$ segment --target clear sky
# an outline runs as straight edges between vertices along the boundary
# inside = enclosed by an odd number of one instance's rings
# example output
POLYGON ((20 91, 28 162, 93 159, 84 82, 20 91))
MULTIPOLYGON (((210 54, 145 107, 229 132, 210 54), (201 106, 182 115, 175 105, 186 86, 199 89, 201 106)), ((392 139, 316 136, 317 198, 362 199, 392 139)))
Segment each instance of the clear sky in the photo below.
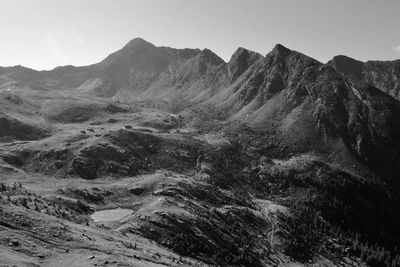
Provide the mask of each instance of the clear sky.
POLYGON ((373 59, 390 60, 400 58, 400 0, 394 0, 0 0, 0 66, 10 66, 19 64, 36 69, 51 69, 60 65, 84 65, 96 63, 120 48, 133 38, 140 37, 158 46, 169 46, 179 48, 209 48, 227 61, 237 47, 241 46, 265 54, 271 50, 277 42, 325 62, 335 55, 343 54, 362 60, 373 59))

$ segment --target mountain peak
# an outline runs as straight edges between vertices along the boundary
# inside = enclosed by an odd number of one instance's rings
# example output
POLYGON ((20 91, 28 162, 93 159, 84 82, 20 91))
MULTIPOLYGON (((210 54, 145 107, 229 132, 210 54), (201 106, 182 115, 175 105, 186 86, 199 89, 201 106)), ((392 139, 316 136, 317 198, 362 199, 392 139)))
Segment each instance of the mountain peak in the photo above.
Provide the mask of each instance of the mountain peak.
POLYGON ((234 53, 233 54, 230 61, 234 60, 234 59, 243 55, 254 57, 260 58, 264 57, 262 55, 258 53, 247 49, 242 47, 238 47, 234 53))
POLYGON ((238 47, 234 53, 233 53, 232 57, 237 54, 245 53, 249 52, 253 52, 247 49, 242 47, 238 47))
POLYGON ((289 56, 292 52, 293 51, 289 49, 282 45, 278 43, 274 47, 271 51, 271 52, 268 53, 266 57, 272 58, 276 58, 276 59, 280 58, 283 59, 289 56))
POLYGON ((215 66, 219 65, 223 63, 225 63, 225 61, 212 51, 211 50, 206 48, 207 49, 203 49, 199 54, 199 57, 204 60, 210 63, 215 66))
POLYGON ((340 64, 363 64, 363 62, 350 57, 345 55, 336 55, 338 56, 334 56, 330 62, 340 64))
POLYGON ((152 43, 148 42, 145 40, 141 38, 134 38, 125 45, 124 48, 142 47, 155 47, 152 43))
POLYGON ((316 65, 321 65, 322 63, 317 60, 299 52, 295 50, 292 50, 280 44, 276 44, 272 50, 265 56, 265 60, 271 64, 276 64, 276 63, 285 61, 289 59, 293 61, 299 61, 304 62, 301 64, 316 65))
POLYGON ((328 65, 330 65, 336 69, 338 71, 343 74, 351 76, 351 77, 361 79, 362 75, 363 67, 363 62, 357 60, 347 56, 342 55, 338 55, 328 62, 328 65))
POLYGON ((274 47, 272 51, 280 52, 281 53, 290 53, 291 51, 291 50, 281 44, 277 43, 274 47))
POLYGON ((264 57, 260 54, 256 52, 248 50, 242 47, 239 47, 234 53, 228 63, 228 66, 231 73, 233 79, 235 79, 248 69, 252 64, 258 60, 263 58, 264 57))

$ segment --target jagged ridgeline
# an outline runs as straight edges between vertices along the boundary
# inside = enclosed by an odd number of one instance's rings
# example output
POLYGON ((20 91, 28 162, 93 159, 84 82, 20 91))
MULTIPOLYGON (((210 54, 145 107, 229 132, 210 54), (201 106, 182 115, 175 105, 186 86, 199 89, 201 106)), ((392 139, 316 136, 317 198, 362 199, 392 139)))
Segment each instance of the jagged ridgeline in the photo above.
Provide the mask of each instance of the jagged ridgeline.
MULTIPOLYGON (((265 56, 239 47, 227 63, 208 49, 178 49, 156 46, 141 39, 135 39, 97 64, 82 67, 66 66, 47 71, 36 71, 19 66, 0 68, 0 102, 1 174, 9 182, 30 180, 33 185, 54 179, 56 185, 47 184, 44 196, 32 201, 28 190, 21 186, 1 185, 0 192, 6 209, 2 213, 12 218, 14 205, 18 211, 31 210, 23 216, 34 216, 35 212, 43 213, 42 220, 64 219, 71 222, 71 235, 80 229, 81 224, 103 225, 131 240, 140 236, 191 260, 197 264, 227 266, 271 266, 297 264, 337 266, 400 266, 400 143, 399 62, 358 61, 344 56, 337 56, 326 64, 278 44, 265 56), (90 217, 91 212, 103 210, 130 215, 125 217, 97 221, 103 214, 90 217)), ((156 259, 165 263, 163 256, 156 259)))

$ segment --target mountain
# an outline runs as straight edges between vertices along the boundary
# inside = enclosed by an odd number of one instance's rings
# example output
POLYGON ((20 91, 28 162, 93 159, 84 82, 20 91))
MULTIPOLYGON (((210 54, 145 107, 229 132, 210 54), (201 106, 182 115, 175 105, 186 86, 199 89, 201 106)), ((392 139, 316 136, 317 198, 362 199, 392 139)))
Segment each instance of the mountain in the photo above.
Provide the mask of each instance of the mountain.
POLYGON ((363 62, 344 56, 335 56, 331 61, 327 63, 331 65, 339 72, 351 77, 351 78, 359 81, 363 81, 372 85, 381 90, 387 94, 400 101, 400 82, 399 78, 400 64, 400 60, 390 61, 371 61, 363 62))
POLYGON ((230 110, 234 117, 238 117, 263 126, 265 130, 275 132, 274 141, 280 143, 280 148, 288 154, 317 150, 334 140, 342 143, 356 157, 363 160, 366 165, 396 183, 399 163, 399 159, 396 154, 399 148, 400 127, 399 123, 400 107, 399 103, 371 85, 363 83, 353 84, 341 76, 332 68, 297 52, 277 45, 255 68, 248 76, 244 75, 242 82, 229 87, 225 91, 221 89, 221 94, 230 94, 226 100, 217 97, 219 105, 235 105, 235 108, 230 110))
POLYGON ((227 63, 209 49, 178 49, 156 46, 138 37, 99 63, 83 67, 65 66, 48 71, 36 71, 20 66, 0 68, 0 202, 0 227, 15 238, 7 246, 0 242, 7 263, 60 265, 83 264, 82 255, 96 251, 95 257, 86 260, 84 264, 122 263, 177 266, 278 266, 396 266, 400 264, 400 192, 400 104, 397 97, 397 62, 362 62, 343 56, 337 56, 326 64, 279 44, 264 56, 244 48, 238 48, 227 63), (38 240, 48 240, 55 234, 60 247, 32 246, 38 240), (41 232, 40 227, 47 224, 53 227, 41 232))

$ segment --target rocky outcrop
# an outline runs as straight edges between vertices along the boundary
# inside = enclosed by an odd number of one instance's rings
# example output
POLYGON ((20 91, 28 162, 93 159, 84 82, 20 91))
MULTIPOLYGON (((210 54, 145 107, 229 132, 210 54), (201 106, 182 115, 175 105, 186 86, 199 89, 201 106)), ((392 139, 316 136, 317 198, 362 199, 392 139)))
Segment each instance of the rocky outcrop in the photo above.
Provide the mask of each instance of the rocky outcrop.
POLYGON ((112 174, 120 176, 136 175, 145 170, 152 170, 148 157, 156 152, 159 141, 159 139, 152 135, 143 133, 139 131, 121 131, 107 134, 104 141, 86 147, 82 149, 75 155, 71 161, 70 174, 75 174, 85 179, 94 179, 105 174, 112 174))
POLYGON ((394 61, 367 61, 365 64, 365 71, 364 69, 365 75, 364 80, 370 83, 384 92, 390 95, 396 99, 400 101, 400 60, 394 61))
POLYGON ((37 126, 36 125, 23 122, 16 119, 8 116, 4 114, 0 114, 0 138, 7 140, 36 140, 41 139, 49 135, 48 131, 37 126))

